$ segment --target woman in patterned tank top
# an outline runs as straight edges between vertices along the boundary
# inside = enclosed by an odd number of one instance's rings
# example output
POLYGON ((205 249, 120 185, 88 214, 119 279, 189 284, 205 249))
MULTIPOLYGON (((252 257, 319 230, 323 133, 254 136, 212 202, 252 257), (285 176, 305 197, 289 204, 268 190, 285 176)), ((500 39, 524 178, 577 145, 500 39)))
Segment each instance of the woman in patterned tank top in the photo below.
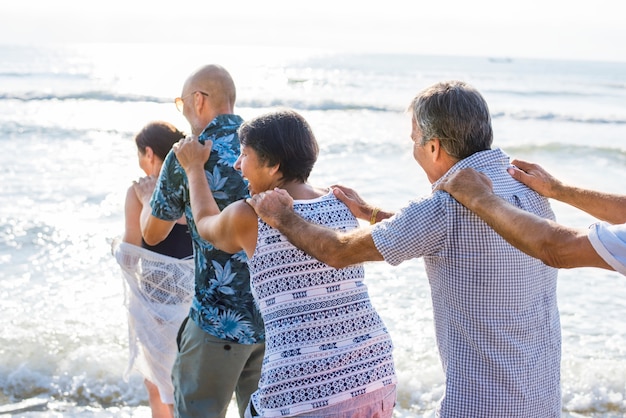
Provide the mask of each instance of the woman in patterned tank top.
MULTIPOLYGON (((283 235, 260 220, 244 199, 234 203, 220 211, 212 195, 219 192, 219 181, 213 181, 215 188, 211 191, 202 166, 210 153, 212 145, 187 138, 174 145, 174 152, 189 178, 191 206, 198 230, 201 236, 223 251, 234 253, 244 250, 248 256, 252 291, 265 323, 266 349, 259 387, 252 397, 245 416, 343 417, 347 416, 391 417, 396 395, 396 375, 392 356, 393 346, 385 325, 372 305, 364 281, 363 265, 357 265, 342 269, 335 269, 309 256, 289 243, 283 235)), ((294 200, 294 209, 303 218, 332 228, 345 230, 358 227, 357 221, 344 204, 338 200, 328 188, 319 188, 306 183, 318 156, 318 145, 310 127, 302 116, 291 110, 278 110, 255 118, 241 125, 239 132, 241 153, 235 164, 248 182, 251 195, 278 188, 286 190, 294 200)), ((224 292, 229 292, 228 281, 213 284, 224 292)))

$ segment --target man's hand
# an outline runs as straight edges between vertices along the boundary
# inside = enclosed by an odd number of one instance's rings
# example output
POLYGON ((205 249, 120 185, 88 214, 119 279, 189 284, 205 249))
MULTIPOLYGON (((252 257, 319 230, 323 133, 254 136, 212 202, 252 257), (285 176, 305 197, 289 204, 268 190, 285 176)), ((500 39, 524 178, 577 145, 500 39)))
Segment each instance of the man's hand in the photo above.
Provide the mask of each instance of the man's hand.
POLYGON ((273 228, 280 229, 281 221, 291 215, 295 215, 293 208, 293 200, 286 190, 276 188, 276 189, 256 194, 245 200, 255 211, 261 219, 273 228))
POLYGON ((559 190, 563 189, 563 184, 539 165, 521 160, 514 159, 511 163, 515 166, 508 169, 509 174, 514 178, 545 197, 558 199, 559 190))
POLYGON ((156 185, 157 178, 153 176, 146 176, 141 178, 137 181, 133 182, 133 188, 137 197, 143 206, 149 205, 150 200, 156 185))
POLYGON ((488 196, 493 194, 492 185, 491 181, 486 175, 471 168, 466 168, 458 171, 443 180, 437 185, 436 190, 442 190, 447 192, 453 196, 458 202, 471 209, 471 203, 473 199, 483 199, 488 196))
POLYGON ((196 136, 189 136, 182 139, 173 145, 173 150, 180 164, 186 172, 195 168, 203 168, 205 163, 209 158, 212 147, 212 141, 208 140, 202 145, 196 136))

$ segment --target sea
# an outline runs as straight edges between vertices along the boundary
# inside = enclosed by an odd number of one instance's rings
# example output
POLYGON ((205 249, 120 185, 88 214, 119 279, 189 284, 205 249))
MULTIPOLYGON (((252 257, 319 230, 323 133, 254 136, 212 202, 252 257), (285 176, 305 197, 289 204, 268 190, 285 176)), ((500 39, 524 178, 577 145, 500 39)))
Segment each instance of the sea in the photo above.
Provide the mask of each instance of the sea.
MULTIPOLYGON (((563 181, 607 192, 626 193, 626 62, 544 60, 510 57, 348 53, 322 50, 179 44, 0 45, 0 417, 35 418, 150 417, 146 392, 139 374, 123 379, 128 357, 128 334, 120 270, 111 254, 111 243, 124 229, 123 207, 126 188, 141 175, 133 137, 148 121, 165 120, 188 132, 190 126, 173 105, 187 76, 202 64, 219 63, 230 71, 237 85, 236 113, 247 119, 281 106, 296 109, 310 122, 320 146, 320 156, 309 181, 316 186, 343 184, 357 190, 365 200, 389 210, 398 210, 410 200, 432 193, 428 179, 413 158, 408 105, 416 93, 438 81, 457 79, 470 83, 484 95, 490 107, 494 130, 494 145, 513 157, 538 163, 563 181)), ((561 383, 563 417, 626 417, 626 277, 603 269, 582 268, 559 271, 558 294, 563 339, 561 383)), ((393 267, 383 262, 366 264, 366 279, 373 301, 392 335, 399 383, 394 418, 432 416, 445 385, 435 340, 429 286, 421 258, 393 267)), ((591 216, 559 202, 552 202, 559 223, 584 228, 595 222, 591 216)), ((237 416, 233 406, 228 417, 237 416)))

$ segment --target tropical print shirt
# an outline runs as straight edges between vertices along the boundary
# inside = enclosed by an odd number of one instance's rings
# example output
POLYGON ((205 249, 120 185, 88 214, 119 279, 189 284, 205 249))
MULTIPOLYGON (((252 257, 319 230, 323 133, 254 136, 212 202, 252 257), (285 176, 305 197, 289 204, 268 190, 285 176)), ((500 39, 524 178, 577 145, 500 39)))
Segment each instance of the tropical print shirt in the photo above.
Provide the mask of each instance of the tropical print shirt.
MULTIPOLYGON (((165 160, 151 200, 152 215, 160 219, 171 221, 178 219, 184 214, 188 224, 194 247, 195 273, 195 294, 189 314, 190 318, 207 333, 222 339, 244 344, 264 343, 264 326, 261 316, 256 307, 250 289, 249 272, 245 253, 228 254, 217 249, 199 236, 191 211, 188 180, 174 153, 170 151, 165 160)), ((205 129, 198 138, 202 141, 213 140, 213 145, 209 160, 205 164, 205 173, 214 197, 220 209, 235 201, 248 197, 247 185, 238 171, 233 167, 240 152, 239 140, 237 130, 243 121, 240 116, 230 115, 218 115, 205 129)))

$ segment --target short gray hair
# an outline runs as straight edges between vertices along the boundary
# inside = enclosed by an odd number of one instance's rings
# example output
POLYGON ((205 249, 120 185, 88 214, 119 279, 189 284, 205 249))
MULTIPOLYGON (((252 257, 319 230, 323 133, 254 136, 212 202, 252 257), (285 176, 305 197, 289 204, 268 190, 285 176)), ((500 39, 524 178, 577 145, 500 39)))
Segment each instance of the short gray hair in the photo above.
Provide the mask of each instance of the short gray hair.
POLYGON ((482 96, 476 89, 461 81, 452 80, 437 83, 420 92, 413 100, 409 108, 416 123, 422 133, 421 145, 436 137, 440 140, 441 145, 449 155, 460 160, 465 158, 477 152, 490 149, 493 139, 490 113, 486 102, 482 96))

